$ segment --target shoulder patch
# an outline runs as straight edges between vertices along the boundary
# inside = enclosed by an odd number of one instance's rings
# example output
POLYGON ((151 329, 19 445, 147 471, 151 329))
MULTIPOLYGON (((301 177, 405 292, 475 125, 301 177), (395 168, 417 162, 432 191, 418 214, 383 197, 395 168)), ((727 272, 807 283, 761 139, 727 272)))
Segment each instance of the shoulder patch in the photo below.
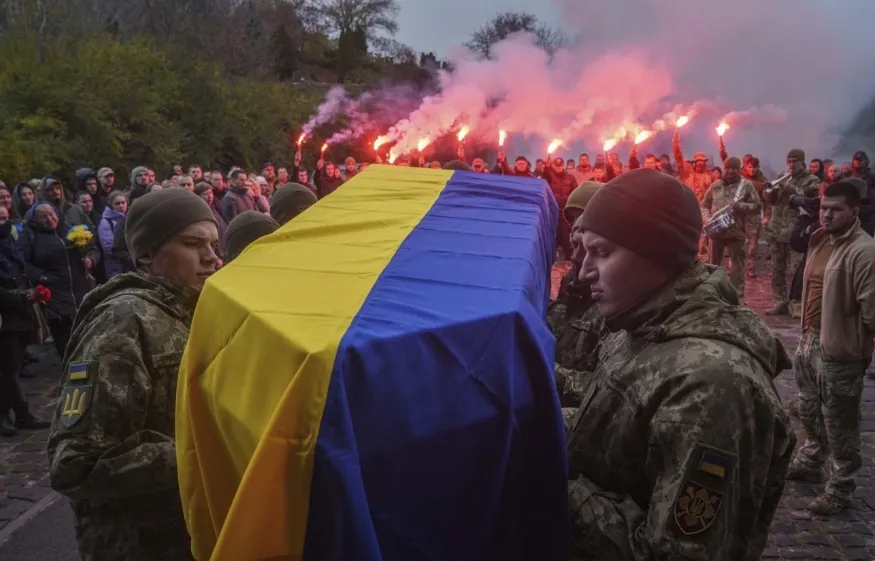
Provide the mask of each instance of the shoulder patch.
POLYGON ((674 517, 680 531, 686 535, 695 535, 706 531, 713 523, 722 505, 725 494, 703 486, 694 482, 690 481, 685 483, 673 507, 674 517))
POLYGON ((85 362, 71 362, 68 367, 67 372, 67 383, 87 383, 92 380, 92 376, 97 366, 97 363, 92 361, 87 361, 85 362))
POLYGON ((731 483, 736 461, 735 454, 698 442, 693 448, 685 466, 678 492, 672 508, 674 520, 680 533, 689 536, 700 534, 709 529, 717 518, 731 483))
POLYGON ((60 396, 62 407, 60 417, 61 424, 66 428, 70 428, 76 425, 84 416, 90 406, 93 393, 92 383, 97 367, 97 363, 92 361, 84 362, 71 362, 68 367, 65 383, 60 396))

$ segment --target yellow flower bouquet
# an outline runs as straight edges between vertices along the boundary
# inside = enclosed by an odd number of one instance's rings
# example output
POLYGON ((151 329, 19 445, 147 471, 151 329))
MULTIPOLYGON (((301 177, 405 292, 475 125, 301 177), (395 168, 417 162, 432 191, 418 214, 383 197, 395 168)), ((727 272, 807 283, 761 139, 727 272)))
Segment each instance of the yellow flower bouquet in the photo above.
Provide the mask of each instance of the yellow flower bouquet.
POLYGON ((86 225, 78 225, 71 227, 65 238, 75 247, 80 249, 83 253, 87 253, 93 239, 93 235, 86 225))
POLYGON ((93 264, 88 255, 94 235, 89 229, 87 225, 77 225, 70 228, 65 237, 69 243, 80 251, 83 263, 86 269, 85 277, 94 286, 95 282, 91 272, 91 268, 93 264))

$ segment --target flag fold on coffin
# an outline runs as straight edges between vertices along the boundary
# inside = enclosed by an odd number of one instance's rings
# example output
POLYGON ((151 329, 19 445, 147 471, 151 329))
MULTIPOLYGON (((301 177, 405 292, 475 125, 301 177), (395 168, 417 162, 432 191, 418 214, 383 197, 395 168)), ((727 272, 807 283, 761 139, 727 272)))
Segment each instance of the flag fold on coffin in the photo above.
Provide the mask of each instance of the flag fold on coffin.
POLYGON ((558 210, 552 195, 542 180, 414 168, 372 166, 275 233, 256 242, 207 282, 199 301, 180 372, 176 424, 181 497, 194 552, 198 560, 418 561, 565 560, 570 552, 564 429, 552 374, 554 341, 545 321, 558 210))

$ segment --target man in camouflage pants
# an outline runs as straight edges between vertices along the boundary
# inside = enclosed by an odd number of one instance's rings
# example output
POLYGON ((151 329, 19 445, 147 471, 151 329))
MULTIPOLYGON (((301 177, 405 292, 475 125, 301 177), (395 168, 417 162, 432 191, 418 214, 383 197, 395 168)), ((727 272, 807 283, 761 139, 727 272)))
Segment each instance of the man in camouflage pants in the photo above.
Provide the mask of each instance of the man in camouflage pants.
POLYGON ((826 186, 820 205, 821 228, 811 236, 804 274, 802 326, 804 331, 795 358, 796 381, 799 391, 799 416, 806 431, 806 439, 788 471, 787 479, 814 482, 821 482, 823 464, 828 460, 829 474, 824 493, 811 501, 808 508, 816 514, 831 515, 850 507, 855 487, 855 477, 861 466, 860 409, 864 375, 872 354, 875 329, 875 240, 862 229, 858 218, 861 197, 867 186, 861 180, 849 179, 826 186))
POLYGON ((760 206, 760 199, 753 185, 740 175, 741 161, 735 157, 728 157, 724 162, 722 179, 712 184, 706 192, 700 204, 702 211, 703 223, 707 224, 718 211, 729 208, 735 221, 723 231, 710 234, 710 256, 712 265, 720 266, 724 258, 724 252, 728 249, 731 265, 730 278, 740 297, 744 296, 746 275, 745 264, 747 256, 746 239, 746 222, 750 216, 759 216, 760 206))
POLYGON ((87 295, 78 312, 67 349, 63 384, 48 445, 50 486, 71 500, 81 561, 175 561, 191 559, 189 536, 185 525, 179 492, 174 433, 176 385, 179 367, 200 290, 209 275, 216 270, 219 261, 213 249, 218 237, 215 218, 207 202, 185 189, 167 189, 146 194, 132 203, 125 225, 126 242, 138 271, 119 275, 87 295))
POLYGON ((789 244, 798 212, 790 207, 789 202, 791 195, 803 195, 807 197, 818 197, 820 183, 819 179, 808 172, 805 160, 805 153, 800 149, 789 150, 786 163, 791 176, 786 180, 769 188, 764 188, 764 199, 771 210, 769 222, 765 227, 771 251, 772 289, 776 305, 765 313, 769 315, 789 315, 786 274, 791 261, 792 251, 789 244))

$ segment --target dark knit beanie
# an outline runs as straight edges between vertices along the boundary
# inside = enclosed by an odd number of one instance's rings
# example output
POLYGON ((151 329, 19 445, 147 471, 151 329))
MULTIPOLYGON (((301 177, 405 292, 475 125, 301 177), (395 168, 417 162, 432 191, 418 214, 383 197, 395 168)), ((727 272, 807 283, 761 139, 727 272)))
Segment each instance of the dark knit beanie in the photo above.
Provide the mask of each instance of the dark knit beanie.
POLYGON ((443 168, 444 170, 463 171, 472 171, 473 173, 473 168, 472 168, 463 162, 458 160, 453 160, 444 165, 443 168))
POLYGON ((227 227, 224 238, 225 252, 225 261, 230 262, 246 249, 250 244, 262 237, 271 234, 280 228, 279 223, 269 216, 257 211, 249 210, 239 214, 230 221, 227 227))
POLYGON ((603 187, 604 183, 592 181, 588 181, 582 183, 572 191, 568 198, 563 214, 566 220, 571 224, 575 223, 576 217, 574 211, 583 212, 595 193, 603 187))
POLYGON ((636 169, 623 174, 604 185, 590 200, 582 217, 582 225, 585 230, 590 230, 648 259, 667 270, 679 273, 684 271, 696 262, 700 237, 702 232, 702 219, 700 207, 693 191, 669 175, 650 169, 636 169))
POLYGON ((805 152, 801 149, 796 148, 788 151, 787 159, 794 159, 801 162, 806 162, 805 156, 805 152))
POLYGON ((303 185, 296 183, 289 183, 279 188, 271 197, 269 201, 270 213, 272 218, 282 225, 298 215, 317 202, 317 198, 310 189, 303 185))
POLYGON ((742 168, 741 167, 741 162, 739 158, 735 157, 728 157, 724 162, 724 168, 730 167, 738 169, 742 168))
POLYGON ((206 221, 217 222, 208 204, 200 197, 185 189, 163 189, 154 191, 137 198, 131 205, 125 220, 125 239, 133 261, 148 254, 182 229, 197 222, 206 221))

